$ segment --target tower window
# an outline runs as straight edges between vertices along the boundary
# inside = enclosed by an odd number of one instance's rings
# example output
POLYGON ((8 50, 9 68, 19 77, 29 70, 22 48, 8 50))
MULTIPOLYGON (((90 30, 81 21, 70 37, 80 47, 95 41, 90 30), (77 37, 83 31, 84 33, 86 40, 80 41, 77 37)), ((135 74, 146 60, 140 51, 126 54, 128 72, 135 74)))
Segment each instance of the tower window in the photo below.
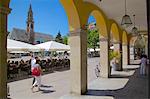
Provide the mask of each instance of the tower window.
POLYGON ((31 28, 33 29, 33 24, 31 24, 31 28))

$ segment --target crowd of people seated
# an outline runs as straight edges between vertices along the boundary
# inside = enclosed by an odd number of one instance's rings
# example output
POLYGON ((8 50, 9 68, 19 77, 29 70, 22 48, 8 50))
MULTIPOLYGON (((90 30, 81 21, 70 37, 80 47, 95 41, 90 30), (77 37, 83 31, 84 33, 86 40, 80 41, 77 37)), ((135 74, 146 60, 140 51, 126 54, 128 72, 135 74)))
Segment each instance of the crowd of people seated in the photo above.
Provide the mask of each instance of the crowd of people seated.
MULTIPOLYGON (((20 61, 12 61, 8 60, 7 65, 7 71, 8 79, 10 79, 17 78, 19 75, 24 76, 25 74, 27 75, 31 75, 31 59, 26 61, 25 62, 22 58, 20 61), (24 73, 24 75, 20 75, 22 74, 24 73)), ((56 59, 48 58, 46 59, 41 59, 40 61, 40 65, 43 71, 43 72, 47 72, 48 73, 53 72, 59 70, 66 69, 70 69, 70 60, 68 58, 58 59, 60 58, 56 59)))

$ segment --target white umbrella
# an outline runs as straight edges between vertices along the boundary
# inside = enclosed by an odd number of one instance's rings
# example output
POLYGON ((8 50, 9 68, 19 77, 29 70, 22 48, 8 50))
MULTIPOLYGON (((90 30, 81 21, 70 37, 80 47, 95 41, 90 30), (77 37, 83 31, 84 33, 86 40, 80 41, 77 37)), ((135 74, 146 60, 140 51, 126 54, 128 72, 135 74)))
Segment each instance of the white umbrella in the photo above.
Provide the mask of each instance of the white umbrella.
POLYGON ((33 51, 33 52, 41 50, 40 49, 40 48, 30 44, 19 41, 8 39, 7 40, 7 47, 8 51, 33 51))
POLYGON ((49 41, 47 42, 35 45, 37 47, 39 47, 46 50, 53 51, 66 51, 70 50, 70 47, 71 46, 67 45, 53 41, 49 41))
POLYGON ((24 51, 9 51, 9 53, 28 53, 30 52, 24 51))
MULTIPOLYGON (((90 52, 94 52, 94 49, 91 48, 87 50, 90 52)), ((100 48, 96 48, 95 51, 100 51, 100 48)))

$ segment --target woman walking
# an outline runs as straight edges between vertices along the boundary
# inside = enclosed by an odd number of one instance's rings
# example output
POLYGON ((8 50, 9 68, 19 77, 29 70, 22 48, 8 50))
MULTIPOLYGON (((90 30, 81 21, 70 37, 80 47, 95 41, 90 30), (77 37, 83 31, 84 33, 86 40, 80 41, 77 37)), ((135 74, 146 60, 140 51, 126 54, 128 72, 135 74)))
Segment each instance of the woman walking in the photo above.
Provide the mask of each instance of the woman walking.
POLYGON ((141 63, 140 68, 140 75, 146 75, 146 71, 147 61, 147 56, 146 55, 142 55, 141 61, 140 65, 141 63))
POLYGON ((40 91, 41 81, 41 72, 42 74, 41 66, 38 64, 40 64, 40 60, 36 60, 36 64, 34 64, 34 66, 32 70, 32 75, 35 79, 35 81, 32 86, 31 90, 32 90, 33 93, 34 91, 34 87, 38 86, 36 87, 38 87, 38 91, 40 91))

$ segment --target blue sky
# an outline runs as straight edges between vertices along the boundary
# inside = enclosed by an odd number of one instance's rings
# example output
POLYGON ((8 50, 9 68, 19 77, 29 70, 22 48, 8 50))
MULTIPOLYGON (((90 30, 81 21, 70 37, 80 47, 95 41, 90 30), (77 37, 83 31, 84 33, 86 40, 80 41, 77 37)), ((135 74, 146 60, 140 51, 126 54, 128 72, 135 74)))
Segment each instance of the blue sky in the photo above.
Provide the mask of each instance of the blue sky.
MULTIPOLYGON (((27 11, 28 13, 29 6, 31 2, 34 18, 34 31, 37 32, 45 33, 46 34, 50 34, 54 36, 55 37, 59 31, 60 31, 63 36, 67 34, 69 30, 68 27, 68 21, 67 16, 63 7, 59 1, 60 0, 11 0, 10 7, 12 10, 10 14, 9 13, 8 22, 8 31, 13 31, 11 30, 15 27, 16 28, 26 29, 27 11)), ((94 18, 90 16, 89 21, 94 21, 94 18)))

